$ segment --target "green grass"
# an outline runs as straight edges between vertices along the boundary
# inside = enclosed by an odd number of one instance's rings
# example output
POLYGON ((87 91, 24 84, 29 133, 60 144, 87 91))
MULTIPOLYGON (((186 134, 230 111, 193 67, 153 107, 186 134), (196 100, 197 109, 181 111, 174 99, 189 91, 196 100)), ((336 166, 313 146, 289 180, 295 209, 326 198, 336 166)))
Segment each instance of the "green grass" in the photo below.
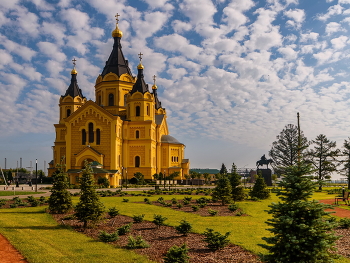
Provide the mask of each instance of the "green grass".
MULTIPOLYGON (((49 215, 44 213, 43 207, 33 208, 0 209, 0 232, 7 236, 14 245, 28 258, 30 263, 42 262, 114 262, 117 257, 119 262, 149 262, 144 258, 136 256, 131 252, 115 248, 107 244, 91 240, 83 235, 57 225, 49 215), (52 261, 48 261, 46 255, 50 255, 52 261), (41 251, 47 251, 42 255, 41 251)), ((168 218, 165 223, 171 226, 177 226, 181 220, 185 219, 193 225, 193 232, 203 233, 206 228, 211 228, 221 233, 232 232, 229 237, 231 242, 239 245, 255 254, 264 254, 268 252, 258 245, 264 242, 261 238, 272 235, 267 230, 266 220, 270 217, 266 211, 270 202, 279 202, 274 193, 270 199, 258 202, 244 201, 237 204, 250 216, 204 217, 195 214, 182 212, 169 208, 145 204, 144 196, 126 197, 131 200, 127 203, 121 201, 125 197, 102 197, 101 199, 107 208, 116 207, 122 214, 130 216, 145 214, 145 220, 152 221, 154 214, 160 214, 168 218)), ((166 200, 171 200, 172 198, 181 199, 185 196, 173 195, 158 195, 147 198, 154 202, 161 196, 166 200)), ((334 195, 328 195, 324 193, 314 193, 313 199, 320 199, 334 198, 334 195)), ((350 263, 349 259, 341 258, 336 263, 350 263)), ((74 204, 78 201, 79 197, 73 197, 74 204)), ((202 196, 191 195, 194 200, 202 196)))
POLYGON ((0 196, 14 196, 23 195, 27 195, 42 194, 46 192, 41 192, 25 191, 0 191, 0 196))

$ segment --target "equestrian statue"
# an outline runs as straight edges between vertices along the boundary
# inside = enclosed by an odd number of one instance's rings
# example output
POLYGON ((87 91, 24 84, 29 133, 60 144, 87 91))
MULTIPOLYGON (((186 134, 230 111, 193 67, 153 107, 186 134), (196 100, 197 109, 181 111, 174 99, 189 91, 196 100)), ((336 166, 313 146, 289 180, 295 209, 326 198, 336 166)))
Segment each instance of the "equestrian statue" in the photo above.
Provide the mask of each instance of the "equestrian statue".
POLYGON ((267 169, 268 169, 268 165, 274 162, 273 161, 272 159, 268 159, 264 156, 266 155, 264 154, 259 161, 256 162, 257 168, 258 170, 259 166, 262 166, 266 164, 267 165, 267 169))

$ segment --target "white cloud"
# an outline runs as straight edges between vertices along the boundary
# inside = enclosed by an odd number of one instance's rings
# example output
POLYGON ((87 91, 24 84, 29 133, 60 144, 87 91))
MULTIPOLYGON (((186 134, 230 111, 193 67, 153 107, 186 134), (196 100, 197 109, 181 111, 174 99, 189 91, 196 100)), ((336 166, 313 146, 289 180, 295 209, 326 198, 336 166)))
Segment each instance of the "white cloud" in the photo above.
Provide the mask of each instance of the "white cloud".
POLYGON ((153 9, 159 8, 165 10, 169 11, 173 9, 174 7, 169 2, 168 4, 169 0, 142 0, 145 2, 153 9))
POLYGON ((333 22, 331 22, 327 24, 325 31, 328 34, 326 35, 330 35, 336 32, 343 31, 344 31, 339 23, 333 22))
POLYGON ((192 25, 189 23, 184 22, 179 20, 174 20, 172 23, 173 28, 176 33, 180 33, 191 30, 192 29, 192 25))
POLYGON ((64 25, 57 23, 49 23, 44 21, 41 26, 40 30, 43 34, 50 35, 56 40, 59 45, 61 45, 64 43, 65 33, 66 29, 65 29, 64 25))
POLYGON ((309 40, 312 41, 317 41, 318 37, 319 37, 319 33, 313 32, 309 32, 311 33, 301 34, 300 41, 301 42, 308 42, 309 40))
POLYGON ((283 47, 278 49, 279 52, 288 60, 293 60, 297 58, 298 57, 298 53, 290 46, 286 46, 288 47, 283 47))
POLYGON ((326 21, 327 20, 331 17, 335 15, 340 15, 342 13, 343 7, 338 4, 333 6, 332 6, 328 8, 328 12, 327 13, 322 15, 318 15, 317 18, 318 19, 322 21, 326 21))
POLYGON ((288 23, 290 24, 297 28, 300 28, 302 23, 304 22, 305 18, 305 11, 301 9, 291 9, 289 10, 284 12, 284 15, 290 18, 294 20, 288 23))
POLYGON ((36 51, 33 50, 25 46, 19 44, 8 39, 7 38, 7 37, 0 34, 0 45, 3 45, 6 49, 8 51, 12 53, 16 54, 20 56, 24 59, 28 61, 29 61, 36 55, 36 51))
POLYGON ((42 53, 46 55, 50 58, 57 61, 63 61, 67 59, 66 55, 62 52, 60 50, 57 45, 49 42, 38 42, 37 45, 42 53))
POLYGON ((335 50, 336 49, 341 49, 345 47, 347 45, 348 37, 344 36, 340 36, 340 37, 332 39, 331 42, 335 50))
POLYGON ((144 20, 138 19, 135 20, 131 25, 133 29, 136 33, 138 38, 147 38, 151 36, 156 32, 161 29, 167 20, 168 18, 167 14, 158 11, 150 13, 146 13, 144 17, 144 20))
POLYGON ((35 3, 36 8, 39 10, 54 10, 54 7, 50 4, 49 4, 44 0, 30 0, 34 5, 35 3))

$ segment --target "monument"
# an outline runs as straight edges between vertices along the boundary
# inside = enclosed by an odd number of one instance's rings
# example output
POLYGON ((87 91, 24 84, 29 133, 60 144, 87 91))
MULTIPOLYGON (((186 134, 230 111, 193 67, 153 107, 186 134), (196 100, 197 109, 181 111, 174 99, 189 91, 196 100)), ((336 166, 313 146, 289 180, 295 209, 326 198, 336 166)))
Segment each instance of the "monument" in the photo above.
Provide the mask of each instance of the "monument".
POLYGON ((260 172, 264 179, 267 186, 272 186, 272 173, 271 169, 268 168, 268 165, 272 163, 274 161, 271 159, 267 159, 264 154, 259 161, 256 162, 257 168, 257 175, 260 172), (265 165, 267 166, 266 169, 261 169, 258 167, 265 165))

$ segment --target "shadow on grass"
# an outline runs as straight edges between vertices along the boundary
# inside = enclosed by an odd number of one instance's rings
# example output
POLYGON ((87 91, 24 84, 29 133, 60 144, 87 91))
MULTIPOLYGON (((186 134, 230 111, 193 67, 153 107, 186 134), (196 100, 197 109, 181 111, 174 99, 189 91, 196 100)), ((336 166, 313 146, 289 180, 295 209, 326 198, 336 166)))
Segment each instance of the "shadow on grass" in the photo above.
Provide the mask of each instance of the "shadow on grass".
POLYGON ((48 226, 36 225, 34 225, 29 226, 20 226, 10 227, 6 227, 6 229, 23 229, 40 230, 64 230, 71 229, 71 227, 70 226, 58 225, 48 226))

